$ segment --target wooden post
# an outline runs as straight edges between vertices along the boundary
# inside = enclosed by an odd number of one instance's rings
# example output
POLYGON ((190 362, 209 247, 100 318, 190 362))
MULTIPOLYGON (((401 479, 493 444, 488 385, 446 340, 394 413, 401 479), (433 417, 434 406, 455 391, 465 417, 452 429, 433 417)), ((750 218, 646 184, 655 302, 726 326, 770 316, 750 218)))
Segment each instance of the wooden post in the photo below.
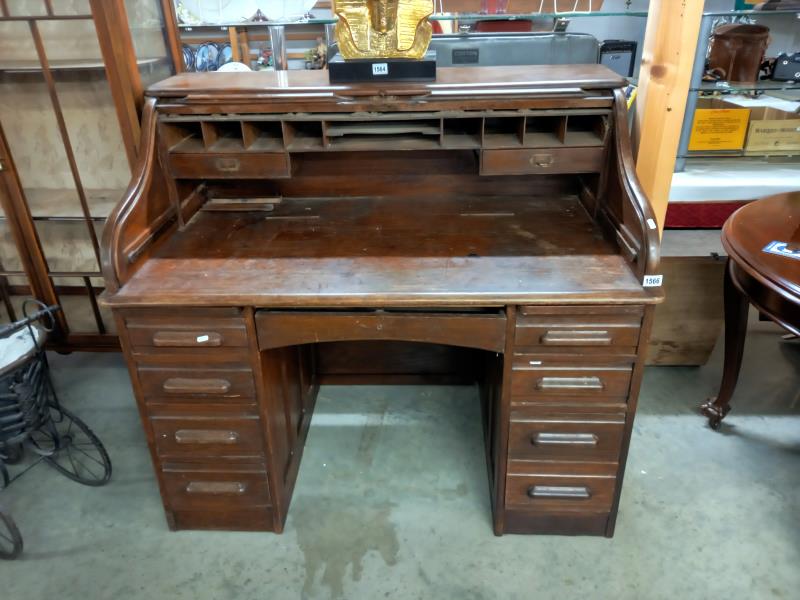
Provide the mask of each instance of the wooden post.
POLYGON ((241 62, 240 49, 238 39, 237 31, 236 27, 232 26, 228 28, 229 41, 231 48, 232 54, 232 58, 231 56, 233 62, 241 62))
POLYGON ((652 205, 658 221, 659 231, 663 230, 675 161, 679 143, 704 5, 704 0, 654 0, 650 4, 643 49, 634 130, 634 146, 637 152, 636 171, 641 184, 652 205))

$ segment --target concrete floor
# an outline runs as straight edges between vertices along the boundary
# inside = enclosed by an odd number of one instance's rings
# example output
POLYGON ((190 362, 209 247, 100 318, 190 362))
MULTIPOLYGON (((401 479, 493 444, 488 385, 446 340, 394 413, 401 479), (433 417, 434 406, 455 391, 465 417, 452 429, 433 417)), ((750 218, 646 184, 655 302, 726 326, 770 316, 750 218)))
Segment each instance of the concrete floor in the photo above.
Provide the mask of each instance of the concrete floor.
POLYGON ((650 368, 645 376, 614 539, 492 535, 476 394, 468 387, 327 387, 321 391, 285 533, 168 532, 124 366, 119 355, 53 356, 55 379, 65 404, 83 416, 103 439, 114 462, 114 478, 106 488, 83 488, 39 464, 0 495, 24 534, 26 550, 22 560, 0 563, 0 596, 5 599, 84 598, 258 599, 331 598, 519 599, 544 598, 799 598, 800 586, 800 344, 783 342, 773 325, 755 323, 748 341, 743 372, 733 411, 719 434, 709 430, 695 408, 719 383, 721 348, 704 368, 650 368))

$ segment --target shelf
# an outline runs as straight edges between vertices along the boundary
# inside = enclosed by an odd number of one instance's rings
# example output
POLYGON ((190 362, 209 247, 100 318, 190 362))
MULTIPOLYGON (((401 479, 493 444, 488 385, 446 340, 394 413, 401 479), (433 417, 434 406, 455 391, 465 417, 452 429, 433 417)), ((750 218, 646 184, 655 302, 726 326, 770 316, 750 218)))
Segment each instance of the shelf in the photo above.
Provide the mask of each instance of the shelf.
MULTIPOLYGON (((448 13, 436 14, 429 17, 430 21, 477 20, 529 20, 563 18, 611 18, 628 17, 645 18, 649 15, 647 11, 619 11, 613 12, 593 11, 591 12, 547 12, 525 13, 492 14, 470 13, 448 13)), ((323 25, 336 23, 339 19, 333 17, 329 18, 316 18, 279 21, 270 21, 258 22, 246 21, 211 23, 193 24, 178 24, 179 30, 190 31, 195 28, 202 29, 216 28, 225 29, 230 27, 243 28, 263 28, 271 26, 323 25)))
POLYGON ((730 92, 734 93, 741 92, 764 91, 796 90, 800 91, 800 82, 794 81, 760 81, 755 83, 743 82, 704 82, 698 87, 691 87, 689 91, 696 92, 730 92))
POLYGON ((334 18, 315 18, 311 19, 300 19, 288 21, 270 21, 258 22, 246 21, 213 23, 191 24, 178 24, 179 30, 188 31, 195 29, 207 29, 212 28, 227 29, 231 27, 240 28, 265 28, 271 26, 287 26, 310 25, 318 25, 335 24, 338 19, 334 18))
POLYGON ((755 10, 747 9, 723 11, 712 11, 703 13, 703 17, 719 17, 742 16, 752 16, 789 15, 795 15, 800 14, 800 9, 793 9, 769 10, 755 10))
MULTIPOLYGON (((32 217, 36 220, 83 220, 84 216, 81 207, 77 191, 73 189, 58 189, 30 188, 25 190, 25 194, 32 217)), ((105 219, 122 197, 125 190, 119 189, 96 189, 85 191, 92 219, 101 221, 105 219)))
POLYGON ((769 195, 800 190, 800 163, 766 161, 760 157, 732 159, 718 158, 697 158, 687 159, 685 171, 674 173, 670 193, 670 202, 694 202, 751 200, 769 195))
MULTIPOLYGON (((103 71, 106 65, 99 59, 75 59, 73 60, 49 60, 49 66, 51 71, 103 71)), ((42 72, 42 68, 39 60, 14 60, 10 61, 0 61, 0 72, 17 73, 31 73, 42 72)), ((146 66, 153 65, 167 60, 164 58, 149 58, 137 60, 137 65, 142 66, 146 66)))
POLYGON ((564 18, 570 19, 577 18, 607 18, 630 17, 645 18, 649 15, 647 11, 611 11, 607 12, 599 11, 593 11, 589 12, 545 12, 523 13, 487 14, 477 13, 445 13, 433 15, 428 20, 435 21, 470 20, 530 20, 564 18))

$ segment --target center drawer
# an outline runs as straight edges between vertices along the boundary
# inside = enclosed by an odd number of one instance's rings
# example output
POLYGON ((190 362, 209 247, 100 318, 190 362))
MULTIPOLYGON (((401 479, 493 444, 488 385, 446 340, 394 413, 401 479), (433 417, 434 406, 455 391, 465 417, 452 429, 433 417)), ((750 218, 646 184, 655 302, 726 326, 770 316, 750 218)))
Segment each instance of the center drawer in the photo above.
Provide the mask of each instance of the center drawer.
POLYGON ((227 457, 238 457, 242 458, 264 456, 263 437, 259 417, 232 418, 208 417, 159 417, 150 418, 157 453, 162 458, 227 457))

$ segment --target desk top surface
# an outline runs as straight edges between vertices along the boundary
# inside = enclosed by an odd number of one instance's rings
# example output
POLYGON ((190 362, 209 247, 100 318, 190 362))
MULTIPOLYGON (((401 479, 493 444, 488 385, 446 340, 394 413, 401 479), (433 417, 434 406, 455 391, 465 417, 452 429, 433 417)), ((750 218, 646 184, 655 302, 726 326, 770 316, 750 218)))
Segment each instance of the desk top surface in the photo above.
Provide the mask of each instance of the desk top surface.
POLYGON ((404 96, 428 93, 473 93, 490 87, 500 93, 508 93, 509 87, 519 91, 553 88, 613 89, 626 86, 627 81, 604 65, 579 64, 575 65, 548 65, 481 67, 444 67, 437 70, 437 80, 432 82, 397 82, 329 84, 327 70, 306 70, 259 72, 201 73, 180 74, 156 83, 147 90, 148 95, 161 98, 211 95, 220 96, 262 96, 316 92, 335 92, 346 96, 351 94, 368 95, 380 92, 389 95, 398 94, 404 96))
POLYGON ((464 200, 381 198, 319 199, 295 199, 277 204, 273 211, 225 211, 201 209, 185 227, 168 238, 110 301, 114 305, 213 305, 377 307, 384 306, 484 306, 517 303, 572 302, 639 303, 656 301, 635 278, 623 257, 601 234, 576 197, 567 195, 533 202, 523 198, 485 198, 464 200))

